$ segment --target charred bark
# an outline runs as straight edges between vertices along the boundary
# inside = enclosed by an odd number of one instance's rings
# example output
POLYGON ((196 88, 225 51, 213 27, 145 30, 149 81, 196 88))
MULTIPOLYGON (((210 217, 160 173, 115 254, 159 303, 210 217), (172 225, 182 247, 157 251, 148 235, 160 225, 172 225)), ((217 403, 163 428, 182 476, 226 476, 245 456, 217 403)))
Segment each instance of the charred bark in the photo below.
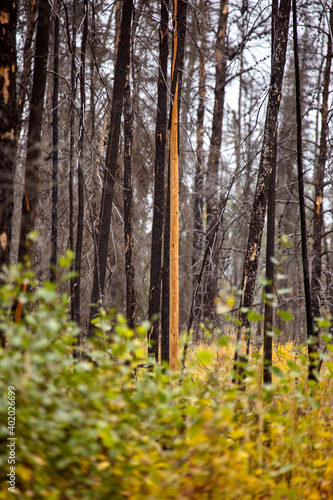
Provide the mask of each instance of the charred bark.
MULTIPOLYGON (((275 270, 273 260, 274 256, 275 234, 275 198, 276 176, 277 148, 277 134, 275 137, 274 154, 271 177, 269 184, 268 193, 267 222, 266 255, 266 278, 268 282, 265 288, 265 296, 264 331, 264 341, 263 356, 264 360, 263 375, 263 380, 265 384, 270 384, 272 380, 271 365, 272 367, 273 321, 273 308, 272 301, 274 290, 273 282, 275 270)), ((272 7, 272 33, 271 37, 272 57, 272 62, 274 57, 275 35, 275 25, 278 14, 278 0, 273 0, 272 7)))
POLYGON ((313 219, 313 248, 312 271, 311 288, 313 314, 315 318, 321 318, 322 272, 322 238, 324 231, 323 204, 324 192, 324 186, 325 168, 327 156, 328 113, 328 104, 332 54, 332 43, 333 19, 333 3, 331 4, 330 14, 329 29, 327 43, 327 50, 324 74, 323 91, 323 101, 321 111, 321 127, 320 142, 318 162, 316 166, 314 184, 315 182, 315 207, 313 219))
MULTIPOLYGON (((90 312, 90 322, 98 312, 97 303, 102 301, 104 293, 108 247, 113 199, 119 143, 121 119, 123 104, 124 92, 126 77, 126 69, 129 64, 130 42, 130 37, 133 8, 133 0, 124 0, 122 10, 121 29, 115 71, 114 83, 110 122, 104 179, 97 240, 97 254, 95 260, 92 295, 91 300, 92 304, 90 312)), ((89 334, 93 334, 93 328, 90 324, 89 334)))
POLYGON ((162 284, 162 293, 161 316, 161 361, 165 361, 169 363, 170 359, 169 339, 170 319, 170 159, 169 159, 167 179, 167 195, 165 211, 164 233, 163 250, 162 284))
POLYGON ((29 117, 27 147, 26 170, 22 207, 22 216, 19 249, 19 261, 22 261, 25 256, 31 257, 31 245, 29 245, 28 234, 35 229, 36 208, 38 199, 39 177, 39 171, 41 159, 41 145, 42 123, 47 72, 47 62, 49 41, 50 21, 50 6, 49 1, 39 0, 37 26, 35 55, 34 56, 34 69, 32 91, 29 117))
MULTIPOLYGON (((207 184, 206 188, 207 196, 207 224, 206 245, 210 240, 215 226, 218 222, 219 216, 219 197, 217 192, 218 180, 218 173, 222 135, 222 129, 225 89, 227 56, 226 51, 226 35, 228 12, 228 0, 221 0, 218 29, 215 51, 216 66, 215 81, 214 108, 213 114, 211 138, 207 169, 207 184)), ((213 247, 207 264, 206 273, 206 280, 204 298, 204 317, 208 323, 214 319, 214 301, 217 294, 217 268, 215 260, 215 248, 213 247)))
POLYGON ((0 269, 4 264, 9 266, 11 240, 12 236, 12 221, 14 206, 14 178, 16 158, 17 126, 16 77, 16 35, 17 13, 17 4, 9 0, 4 2, 1 8, 0 27, 0 44, 1 48, 0 55, 0 269))
MULTIPOLYGON (((149 338, 151 345, 148 352, 157 362, 158 358, 159 324, 160 305, 161 301, 162 255, 163 222, 164 210, 164 187, 165 165, 166 131, 167 133, 167 74, 168 52, 168 0, 161 0, 161 6, 159 60, 158 93, 155 139, 155 166, 154 189, 154 202, 152 231, 151 254, 150 281, 149 296, 148 317, 153 322, 149 334, 149 338)), ((165 351, 161 359, 165 359, 165 351)))
MULTIPOLYGON (((75 60, 76 54, 76 0, 73 0, 72 7, 72 33, 70 36, 69 27, 69 22, 67 17, 67 35, 71 56, 71 85, 70 90, 71 94, 70 109, 70 114, 69 118, 70 122, 70 133, 69 156, 69 186, 68 184, 69 192, 69 249, 74 251, 74 195, 73 191, 74 183, 74 159, 75 137, 75 108, 76 86, 76 64, 75 60)), ((73 321, 75 316, 74 309, 74 286, 75 282, 73 277, 70 281, 71 316, 73 321)))
MULTIPOLYGON (((243 271, 242 288, 242 294, 240 302, 240 309, 252 307, 254 297, 261 243, 265 219, 268 189, 275 156, 275 144, 278 126, 278 117, 286 56, 291 0, 280 0, 279 10, 275 33, 275 43, 271 74, 271 78, 266 117, 263 143, 259 167, 257 182, 251 214, 246 254, 243 271)), ((235 368, 238 381, 243 378, 243 368, 246 362, 245 352, 247 354, 250 338, 250 324, 247 318, 247 313, 240 311, 240 321, 241 325, 237 331, 237 343, 235 355, 235 368), (238 345, 241 340, 243 345, 238 345)))
POLYGON ((81 286, 81 271, 82 255, 83 233, 84 211, 84 175, 83 170, 84 148, 84 124, 85 102, 85 73, 86 51, 86 46, 88 31, 88 1, 84 0, 84 14, 81 49, 80 82, 80 110, 79 133, 77 167, 78 189, 78 205, 77 228, 74 269, 77 274, 74 280, 74 318, 78 324, 80 324, 81 286))
POLYGON ((57 244, 58 222, 58 105, 59 83, 59 77, 58 73, 59 69, 59 20, 58 13, 56 11, 54 21, 54 43, 53 66, 53 103, 52 101, 53 108, 52 115, 53 113, 52 133, 53 137, 52 140, 53 144, 52 159, 52 218, 51 225, 52 223, 51 232, 51 267, 50 280, 55 282, 57 273, 57 244))
POLYGON ((32 48, 33 37, 37 20, 36 11, 37 13, 38 1, 36 0, 31 0, 30 4, 28 24, 27 31, 23 53, 23 68, 19 84, 18 101, 17 111, 18 117, 18 126, 17 137, 19 137, 22 125, 22 117, 27 93, 29 78, 31 74, 31 70, 32 48))
POLYGON ((133 117, 130 86, 129 81, 129 71, 127 71, 127 76, 125 88, 124 103, 124 228, 125 244, 126 288, 126 314, 128 326, 133 330, 135 325, 135 275, 133 257, 133 201, 132 178, 132 155, 133 133, 133 117))
MULTIPOLYGON (((200 0, 200 6, 203 18, 202 26, 201 41, 200 63, 199 72, 199 103, 197 112, 197 116, 196 163, 196 168, 194 184, 194 223, 193 246, 192 262, 193 270, 193 290, 195 290, 199 279, 200 272, 200 268, 199 264, 202 258, 203 234, 203 179, 204 159, 203 155, 204 133, 204 120, 205 110, 206 88, 206 35, 206 23, 207 19, 205 1, 200 0)), ((198 292, 196 296, 196 302, 194 305, 193 317, 194 327, 194 338, 198 340, 198 325, 201 315, 202 301, 202 297, 198 292)))

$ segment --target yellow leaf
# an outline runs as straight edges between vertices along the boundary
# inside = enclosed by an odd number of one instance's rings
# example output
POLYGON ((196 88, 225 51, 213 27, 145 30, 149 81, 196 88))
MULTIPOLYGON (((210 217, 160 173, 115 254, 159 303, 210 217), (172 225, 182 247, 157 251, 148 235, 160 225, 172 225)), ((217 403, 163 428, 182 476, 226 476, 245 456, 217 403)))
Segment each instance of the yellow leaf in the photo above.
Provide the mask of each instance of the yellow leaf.
POLYGON ((312 464, 313 467, 318 468, 325 466, 327 462, 326 460, 317 459, 313 461, 312 464))
POLYGON ((101 471, 103 471, 107 469, 110 465, 110 462, 108 461, 103 461, 97 464, 97 469, 101 471))

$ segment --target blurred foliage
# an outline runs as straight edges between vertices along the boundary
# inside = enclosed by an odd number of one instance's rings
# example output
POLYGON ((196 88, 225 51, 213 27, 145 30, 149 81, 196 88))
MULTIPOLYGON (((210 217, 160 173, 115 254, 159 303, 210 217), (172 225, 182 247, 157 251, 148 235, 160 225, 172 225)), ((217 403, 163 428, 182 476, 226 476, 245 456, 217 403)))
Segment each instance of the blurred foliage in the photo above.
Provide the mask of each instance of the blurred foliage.
POLYGON ((0 348, 0 469, 6 472, 1 475, 0 499, 12 498, 5 475, 8 471, 7 386, 14 386, 16 394, 16 492, 19 499, 41 498, 56 499, 201 499, 333 499, 333 434, 332 347, 329 342, 319 383, 306 383, 307 359, 301 347, 298 351, 291 345, 275 346, 272 386, 261 387, 260 352, 251 353, 248 369, 247 391, 238 391, 232 384, 233 346, 224 335, 215 346, 193 348, 184 374, 170 373, 166 367, 151 368, 147 365, 145 340, 148 324, 140 325, 136 332, 128 329, 123 317, 103 311, 95 322, 96 336, 79 361, 72 357, 79 329, 68 317, 68 297, 58 293, 53 283, 35 284, 30 273, 14 268, 1 277, 7 282, 0 290, 0 327, 7 339, 7 349, 0 348), (26 309, 23 318, 17 325, 11 319, 11 304, 18 296, 26 309), (24 282, 30 282, 29 291, 23 294, 19 285, 24 282))

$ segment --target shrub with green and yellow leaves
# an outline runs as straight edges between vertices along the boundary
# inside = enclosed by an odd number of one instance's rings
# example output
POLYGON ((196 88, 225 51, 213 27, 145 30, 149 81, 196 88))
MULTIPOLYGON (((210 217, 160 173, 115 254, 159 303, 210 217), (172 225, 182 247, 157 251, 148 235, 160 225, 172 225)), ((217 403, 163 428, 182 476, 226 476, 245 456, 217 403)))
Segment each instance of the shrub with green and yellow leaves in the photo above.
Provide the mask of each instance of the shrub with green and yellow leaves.
POLYGON ((74 360, 72 354, 79 330, 67 316, 68 296, 58 294, 54 284, 35 285, 34 290, 23 295, 17 283, 31 277, 11 270, 10 281, 0 289, 1 327, 11 348, 0 348, 0 438, 1 500, 15 497, 8 489, 7 407, 7 387, 14 386, 16 396, 16 458, 15 468, 16 496, 21 499, 129 499, 133 500, 180 499, 333 499, 332 378, 333 366, 328 358, 322 370, 322 379, 318 384, 306 385, 305 359, 285 346, 276 354, 273 385, 262 389, 256 369, 259 359, 252 359, 247 391, 239 391, 231 384, 232 348, 225 338, 215 348, 199 349, 189 361, 183 376, 158 367, 152 369, 139 367, 147 361, 144 339, 148 325, 141 325, 136 333, 127 328, 123 318, 102 312, 95 325, 103 342, 90 345, 83 360, 74 360), (10 319, 10 303, 19 294, 26 307, 25 316, 17 325, 10 319))

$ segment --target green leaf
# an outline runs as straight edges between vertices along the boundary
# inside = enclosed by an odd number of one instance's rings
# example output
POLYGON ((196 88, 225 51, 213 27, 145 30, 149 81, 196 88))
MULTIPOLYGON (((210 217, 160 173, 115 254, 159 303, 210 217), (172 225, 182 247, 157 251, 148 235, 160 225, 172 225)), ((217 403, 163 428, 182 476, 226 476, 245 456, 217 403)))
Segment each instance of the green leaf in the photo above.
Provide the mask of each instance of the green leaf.
POLYGON ((272 280, 267 279, 267 277, 265 276, 260 276, 258 280, 259 284, 265 287, 266 285, 267 287, 267 285, 272 283, 272 280))
POLYGON ((255 311, 250 310, 247 315, 247 317, 248 321, 253 322, 258 322, 262 320, 262 315, 258 313, 255 311))
POLYGON ((279 311, 278 309, 277 314, 282 320, 283 321, 292 321, 294 317, 292 313, 288 311, 280 310, 279 311))
POLYGON ((213 358, 213 354, 211 352, 204 350, 203 351, 199 351, 197 354, 197 358, 200 363, 205 364, 209 363, 212 359, 213 358))
POLYGON ((70 266, 74 260, 75 254, 72 250, 67 250, 64 257, 63 255, 59 260, 59 266, 63 268, 65 268, 70 267, 70 266))
POLYGON ((317 326, 320 328, 329 328, 331 326, 331 322, 326 319, 322 318, 315 318, 315 319, 317 322, 317 326))
POLYGON ((229 337, 230 336, 225 335, 221 336, 218 340, 218 345, 227 347, 229 343, 229 337))
POLYGON ((39 236, 39 232, 36 230, 29 232, 28 237, 28 238, 31 242, 35 242, 37 241, 39 236))
POLYGON ((48 303, 52 303, 57 299, 58 295, 58 294, 53 283, 47 282, 46 282, 43 287, 37 290, 37 297, 41 298, 42 299, 46 302, 48 303))
POLYGON ((283 378, 284 377, 284 373, 280 368, 276 366, 272 366, 271 369, 272 374, 273 374, 279 377, 279 378, 283 378))

